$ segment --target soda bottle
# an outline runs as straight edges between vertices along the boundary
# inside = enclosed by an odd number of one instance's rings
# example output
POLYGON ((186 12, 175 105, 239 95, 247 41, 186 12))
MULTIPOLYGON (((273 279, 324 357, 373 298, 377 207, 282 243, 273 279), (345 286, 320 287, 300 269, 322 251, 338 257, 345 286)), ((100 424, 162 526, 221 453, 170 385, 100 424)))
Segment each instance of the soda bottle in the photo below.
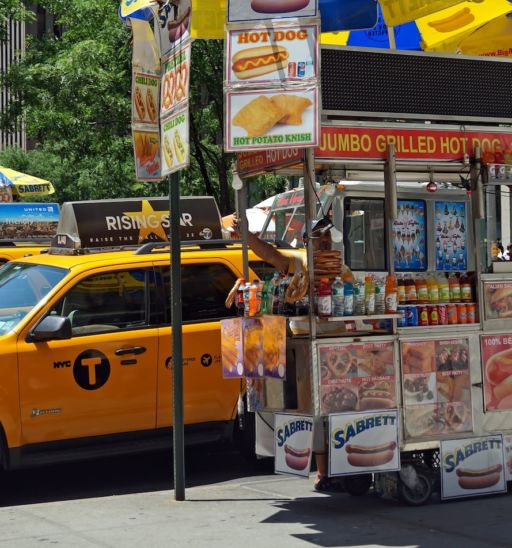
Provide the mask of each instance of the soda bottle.
POLYGON ((471 281, 468 274, 464 273, 460 278, 460 282, 461 302, 472 302, 472 286, 471 281))
POLYGON ((439 288, 438 281, 436 277, 432 272, 427 275, 428 299, 431 304, 437 304, 440 299, 439 292, 439 288))
POLYGON ((400 275, 398 279, 398 300, 400 305, 405 305, 406 303, 406 293, 404 276, 400 275))
POLYGON ((448 278, 449 290, 450 302, 456 303, 461 301, 461 289, 459 279, 454 273, 448 278))
POLYGON ((448 280, 445 273, 438 274, 438 281, 439 299, 441 303, 449 303, 450 301, 449 287, 448 280))
POLYGON ((396 313, 398 309, 398 289, 397 280, 394 275, 388 275, 386 279, 385 290, 385 313, 396 313))
POLYGON ((512 180, 512 147, 507 147, 504 152, 505 172, 505 178, 509 180, 512 180))
POLYGON ((272 302, 271 308, 272 314, 276 315, 279 314, 279 292, 281 277, 279 273, 275 271, 272 281, 272 290, 271 294, 272 302))
POLYGON ((261 301, 261 314, 269 314, 269 306, 268 308, 269 302, 268 296, 270 289, 270 281, 267 277, 262 284, 261 301))
POLYGON ((365 303, 366 315, 371 315, 375 314, 375 284, 374 280, 372 276, 365 276, 364 290, 365 292, 365 303))
POLYGON ((246 282, 243 288, 244 311, 244 317, 249 317, 249 307, 250 283, 246 282))
POLYGON ((364 282, 358 279, 353 284, 353 315, 365 315, 365 287, 364 282))
POLYGON ((279 315, 286 315, 286 304, 285 300, 286 292, 288 287, 289 281, 288 276, 282 275, 280 279, 279 289, 278 312, 279 315))
POLYGON ((490 178, 494 178, 496 177, 496 173, 495 156, 493 151, 491 150, 487 150, 483 152, 482 159, 482 163, 486 165, 487 165, 488 169, 489 176, 490 178))
POLYGON ((332 315, 336 317, 340 317, 344 315, 344 285, 341 277, 337 276, 334 281, 332 285, 332 315))
POLYGON ((249 317, 253 317, 257 316, 259 312, 258 307, 258 292, 260 293, 259 302, 261 304, 261 292, 259 292, 259 281, 255 279, 251 285, 250 284, 249 291, 249 317))
POLYGON ((244 288, 246 283, 245 279, 241 279, 240 283, 238 287, 235 302, 238 317, 239 316, 244 316, 244 288))
POLYGON ((374 282, 375 292, 375 314, 385 314, 385 286, 383 280, 379 277, 377 277, 374 282))
POLYGON ((328 278, 320 278, 320 284, 318 288, 318 317, 330 317, 332 314, 332 303, 331 286, 330 282, 328 278))
POLYGON ((427 283, 422 275, 417 275, 415 282, 417 298, 417 302, 423 304, 429 302, 428 288, 427 283))
POLYGON ((496 168, 495 166, 496 174, 496 178, 501 179, 505 179, 505 164, 504 153, 502 148, 500 144, 496 144, 494 152, 495 160, 496 168))
POLYGON ((352 276, 348 272, 343 276, 344 292, 344 316, 350 316, 354 315, 354 284, 352 276))
POLYGON ((406 302, 408 304, 416 304, 418 299, 417 294, 415 282, 411 275, 408 275, 405 280, 405 284, 406 302))

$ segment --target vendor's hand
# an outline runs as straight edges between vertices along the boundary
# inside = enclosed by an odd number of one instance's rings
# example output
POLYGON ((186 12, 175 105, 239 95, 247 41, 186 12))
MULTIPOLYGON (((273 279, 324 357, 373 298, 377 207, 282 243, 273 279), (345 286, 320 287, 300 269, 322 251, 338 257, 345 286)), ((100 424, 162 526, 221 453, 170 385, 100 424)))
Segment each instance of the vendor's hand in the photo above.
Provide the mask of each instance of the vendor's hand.
POLYGON ((233 219, 231 224, 231 228, 236 232, 239 232, 241 228, 241 220, 238 216, 236 212, 234 212, 233 215, 233 219))

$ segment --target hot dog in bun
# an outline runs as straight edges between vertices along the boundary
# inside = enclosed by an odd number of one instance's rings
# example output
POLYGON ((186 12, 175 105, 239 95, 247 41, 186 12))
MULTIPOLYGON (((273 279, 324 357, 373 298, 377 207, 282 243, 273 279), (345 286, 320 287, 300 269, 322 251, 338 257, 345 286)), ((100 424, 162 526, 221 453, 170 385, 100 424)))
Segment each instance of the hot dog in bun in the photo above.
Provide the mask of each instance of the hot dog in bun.
POLYGON ((298 11, 308 6, 310 1, 311 0, 252 0, 251 5, 253 10, 259 13, 285 13, 298 11))
POLYGON ((232 70, 239 80, 243 80, 259 76, 283 69, 287 66, 287 62, 289 55, 288 50, 282 46, 259 46, 261 47, 248 48, 233 55, 233 63, 232 70))
POLYGON ((299 450, 285 444, 284 448, 285 454, 285 460, 288 467, 295 470, 303 470, 308 466, 311 450, 308 448, 303 450, 299 450))
POLYGON ((503 288, 497 289, 491 294, 490 299, 490 307, 493 312, 497 314, 497 316, 501 318, 512 317, 512 287, 503 288))
POLYGON ((456 473, 459 479, 458 480, 459 486, 464 489, 481 489, 490 487, 498 483, 501 475, 502 467, 501 463, 484 469, 473 470, 469 469, 459 468, 456 473))
POLYGON ((370 467, 382 465, 392 460, 397 446, 395 441, 375 446, 361 446, 350 444, 346 446, 346 451, 348 454, 347 460, 352 466, 359 467, 370 467))

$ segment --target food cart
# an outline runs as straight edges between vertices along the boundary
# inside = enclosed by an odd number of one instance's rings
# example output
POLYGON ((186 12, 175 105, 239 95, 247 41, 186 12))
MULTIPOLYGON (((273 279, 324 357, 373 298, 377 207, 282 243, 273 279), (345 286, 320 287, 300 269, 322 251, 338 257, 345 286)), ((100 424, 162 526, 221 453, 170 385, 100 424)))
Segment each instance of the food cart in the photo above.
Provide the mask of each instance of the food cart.
POLYGON ((311 219, 329 216, 341 237, 333 244, 355 275, 381 275, 391 273, 411 279, 423 278, 425 290, 430 291, 432 277, 450 282, 436 288, 448 291, 443 299, 407 299, 397 314, 378 314, 320 318, 313 305, 315 264, 312 249, 307 249, 310 290, 309 316, 287 318, 286 371, 279 379, 266 374, 267 366, 248 378, 248 404, 256 413, 256 453, 275 458, 276 472, 308 476, 313 451, 320 451, 313 431, 324 429, 329 462, 329 475, 347 477, 347 490, 357 495, 367 490, 373 481, 376 492, 399 495, 411 505, 426 503, 435 488, 445 499, 504 492, 511 470, 509 465, 512 436, 512 311, 512 263, 491 261, 491 245, 496 232, 492 187, 507 184, 508 167, 482 165, 481 156, 488 149, 512 147, 512 131, 498 124, 468 126, 384 121, 356 121, 326 116, 324 103, 321 147, 306 153, 302 162, 285 154, 271 163, 265 150, 241 156, 242 175, 253 175, 250 166, 264 166, 269 172, 304 176, 303 188, 276 197, 267 221, 275 226, 276 238, 297 246, 303 229, 311 236, 311 219), (467 289, 464 296, 449 289, 454 278, 467 289))

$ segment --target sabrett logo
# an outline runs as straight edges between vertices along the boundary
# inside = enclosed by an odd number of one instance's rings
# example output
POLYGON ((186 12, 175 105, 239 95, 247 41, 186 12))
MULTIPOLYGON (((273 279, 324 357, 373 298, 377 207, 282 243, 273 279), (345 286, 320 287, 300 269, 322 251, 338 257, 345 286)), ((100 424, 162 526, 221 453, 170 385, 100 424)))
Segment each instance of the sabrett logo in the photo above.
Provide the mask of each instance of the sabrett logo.
POLYGON ((305 419, 292 420, 277 431, 278 446, 282 447, 286 440, 294 434, 301 431, 311 432, 313 428, 313 422, 309 420, 305 419))
POLYGON ((457 449, 453 452, 449 453, 444 456, 444 468, 447 473, 453 472, 457 466, 467 458, 477 453, 501 448, 503 440, 495 438, 496 439, 487 439, 483 441, 476 441, 457 449))
POLYGON ((352 438, 363 432, 364 432, 373 428, 384 426, 393 426, 396 422, 396 415, 392 414, 382 414, 384 415, 371 416, 356 420, 353 424, 349 424, 345 429, 340 428, 332 432, 332 446, 336 449, 340 449, 352 438))

